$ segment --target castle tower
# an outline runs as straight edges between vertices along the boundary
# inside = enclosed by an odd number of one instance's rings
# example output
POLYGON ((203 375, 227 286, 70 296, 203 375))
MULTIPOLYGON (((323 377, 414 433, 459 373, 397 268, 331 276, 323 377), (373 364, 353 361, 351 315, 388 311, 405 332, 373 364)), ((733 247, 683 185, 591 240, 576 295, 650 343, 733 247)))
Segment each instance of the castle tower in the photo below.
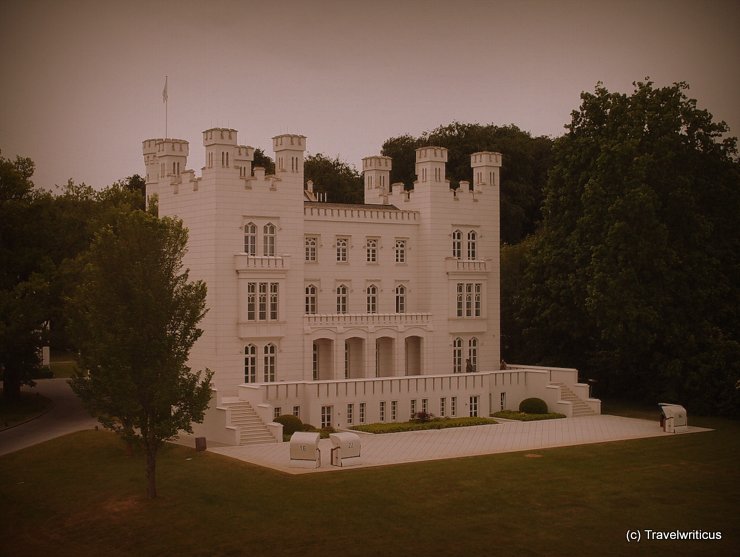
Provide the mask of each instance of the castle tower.
POLYGON ((489 186, 500 187, 500 171, 502 163, 502 154, 495 152, 489 152, 479 152, 471 154, 471 166, 473 169, 473 184, 475 188, 489 186))
POLYGON ((159 169, 157 157, 157 143, 162 142, 161 138, 157 139, 148 139, 143 141, 142 148, 144 158, 146 173, 145 179, 147 184, 158 182, 159 169))
POLYGON ((273 137, 273 148, 275 155, 275 172, 277 176, 283 179, 290 178, 296 178, 303 187, 304 165, 304 153, 306 149, 306 137, 302 135, 288 134, 284 134, 273 137))
POLYGON ((223 128, 211 128, 203 132, 203 144, 206 148, 204 174, 218 170, 231 169, 235 168, 235 154, 237 150, 237 131, 233 129, 223 128))
POLYGON ((428 146, 416 149, 416 167, 417 183, 443 183, 445 180, 445 171, 448 154, 446 147, 428 146))
POLYGON ((252 163, 254 159, 254 147, 241 145, 236 148, 234 155, 234 164, 239 171, 239 176, 242 178, 248 178, 251 176, 252 168, 252 163))
POLYGON ((184 140, 167 138, 157 142, 157 161, 159 164, 159 180, 160 184, 169 183, 172 178, 179 177, 182 172, 186 170, 187 157, 189 153, 189 143, 184 140))
POLYGON ((373 156, 362 158, 365 188, 364 192, 364 202, 371 204, 388 204, 387 197, 391 191, 390 188, 390 171, 392 167, 392 160, 389 156, 373 156))

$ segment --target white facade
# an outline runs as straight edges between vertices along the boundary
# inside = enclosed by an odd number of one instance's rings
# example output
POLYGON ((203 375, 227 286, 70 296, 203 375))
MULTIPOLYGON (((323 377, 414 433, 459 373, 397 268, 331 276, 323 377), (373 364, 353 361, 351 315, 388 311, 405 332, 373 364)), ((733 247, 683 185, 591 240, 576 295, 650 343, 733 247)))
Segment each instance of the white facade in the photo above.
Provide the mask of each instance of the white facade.
MULTIPOLYGON (((189 144, 177 139, 151 139, 143 142, 148 196, 157 195, 160 216, 178 216, 189 229, 189 249, 185 263, 194 279, 203 279, 208 285, 207 314, 202 323, 204 333, 191 352, 190 367, 213 369, 216 397, 202 430, 215 440, 230 443, 250 442, 245 412, 255 411, 264 425, 277 414, 298 414, 303 421, 318 426, 344 427, 363 422, 406 421, 412 413, 424 410, 437 415, 485 415, 502 408, 514 408, 527 396, 547 397, 544 387, 552 383, 552 371, 532 368, 500 372, 499 203, 501 154, 489 152, 471 154, 474 184, 463 182, 456 192, 445 178, 446 148, 425 146, 417 150, 415 189, 405 192, 403 184, 390 184, 391 159, 377 155, 363 159, 365 204, 353 205, 317 202, 310 183, 304 186, 303 167, 306 137, 286 134, 272 138, 277 172, 267 177, 263 168, 252 168, 253 147, 237 145, 237 130, 217 128, 202 132, 207 160, 200 177, 186 167, 189 144)), ((566 384, 575 385, 578 373, 559 370, 566 384)), ((551 408, 561 399, 553 394, 551 408)))

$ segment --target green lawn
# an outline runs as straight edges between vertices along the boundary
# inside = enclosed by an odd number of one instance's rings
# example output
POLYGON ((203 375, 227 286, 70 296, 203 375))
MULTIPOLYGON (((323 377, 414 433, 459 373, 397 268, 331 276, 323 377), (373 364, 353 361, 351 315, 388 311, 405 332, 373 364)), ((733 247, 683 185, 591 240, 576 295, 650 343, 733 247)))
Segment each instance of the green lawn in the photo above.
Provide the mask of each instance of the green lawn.
POLYGON ((740 500, 740 423, 718 419, 693 419, 691 424, 717 428, 712 432, 612 443, 295 476, 286 475, 216 455, 170 445, 162 456, 159 469, 159 500, 144 500, 143 459, 129 456, 113 434, 89 430, 0 458, 0 555, 88 555, 123 556, 210 555, 287 556, 291 555, 384 556, 407 555, 524 556, 711 555, 715 557, 740 555, 738 504, 740 500), (628 545, 624 536, 628 529, 721 531, 722 541, 654 541, 628 545))

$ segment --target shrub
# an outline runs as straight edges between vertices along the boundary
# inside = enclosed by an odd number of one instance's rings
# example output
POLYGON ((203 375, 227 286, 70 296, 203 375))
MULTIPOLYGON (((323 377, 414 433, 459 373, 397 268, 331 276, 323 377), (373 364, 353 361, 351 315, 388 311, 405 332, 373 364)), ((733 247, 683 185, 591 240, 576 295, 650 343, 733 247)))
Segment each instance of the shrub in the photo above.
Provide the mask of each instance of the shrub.
POLYGON ((291 415, 281 415, 274 419, 274 422, 279 423, 283 425, 283 434, 286 436, 290 436, 294 433, 298 431, 303 431, 303 427, 304 425, 301 420, 297 416, 291 415))
POLYGON ((519 406, 519 411, 531 414, 544 414, 548 413, 548 408, 546 402, 541 399, 537 398, 529 398, 522 401, 519 406))
POLYGON ((412 422, 419 423, 426 423, 434 418, 433 414, 423 411, 415 413, 411 420, 412 422))

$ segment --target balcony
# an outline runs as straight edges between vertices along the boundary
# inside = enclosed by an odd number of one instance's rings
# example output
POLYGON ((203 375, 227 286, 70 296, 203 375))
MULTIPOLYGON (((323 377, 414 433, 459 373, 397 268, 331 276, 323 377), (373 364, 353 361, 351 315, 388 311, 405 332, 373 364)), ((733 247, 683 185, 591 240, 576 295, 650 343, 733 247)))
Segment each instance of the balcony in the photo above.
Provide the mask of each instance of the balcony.
POLYGON ((352 327, 361 327, 366 328, 370 331, 380 327, 389 327, 400 330, 410 327, 421 327, 428 328, 431 324, 431 314, 427 313, 381 313, 369 314, 304 314, 304 325, 305 329, 318 328, 344 329, 352 327))
POLYGON ((490 269, 489 264, 489 260, 469 260, 457 259, 449 256, 446 260, 446 273, 468 273, 472 272, 483 273, 487 273, 490 269))
POLYGON ((286 255, 280 256, 254 256, 243 253, 234 255, 235 269, 238 273, 249 272, 265 272, 273 273, 287 272, 290 268, 290 256, 286 255))

